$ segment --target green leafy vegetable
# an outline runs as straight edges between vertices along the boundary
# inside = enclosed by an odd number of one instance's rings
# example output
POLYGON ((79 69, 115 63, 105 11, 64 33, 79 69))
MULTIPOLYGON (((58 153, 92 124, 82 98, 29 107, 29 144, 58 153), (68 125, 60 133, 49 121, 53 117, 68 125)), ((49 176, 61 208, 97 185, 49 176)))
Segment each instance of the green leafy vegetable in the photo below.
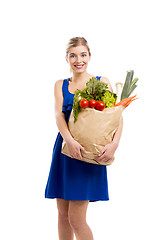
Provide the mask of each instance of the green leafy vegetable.
POLYGON ((104 93, 104 94, 101 98, 101 102, 102 100, 105 104, 105 107, 108 108, 113 107, 113 104, 116 102, 117 96, 116 94, 111 92, 108 90, 108 91, 104 93))
POLYGON ((107 91, 108 87, 108 84, 103 82, 101 82, 96 78, 92 77, 86 84, 87 88, 86 91, 89 95, 91 94, 93 99, 97 100, 95 101, 100 101, 102 96, 103 96, 103 94, 107 91))
POLYGON ((82 99, 86 99, 88 101, 92 99, 96 100, 97 101, 103 101, 104 99, 105 107, 112 107, 114 102, 115 102, 117 97, 116 94, 112 93, 106 89, 108 89, 108 84, 103 82, 101 82, 96 78, 92 77, 86 84, 86 88, 81 91, 82 90, 77 89, 75 92, 73 103, 73 110, 74 122, 78 121, 77 120, 78 114, 81 110, 79 104, 82 99))
POLYGON ((82 99, 86 99, 88 101, 92 99, 94 97, 90 94, 87 94, 86 90, 88 89, 86 88, 82 90, 82 91, 78 89, 75 91, 75 93, 73 103, 73 110, 74 122, 76 122, 78 115, 78 114, 81 109, 79 105, 79 104, 82 99))

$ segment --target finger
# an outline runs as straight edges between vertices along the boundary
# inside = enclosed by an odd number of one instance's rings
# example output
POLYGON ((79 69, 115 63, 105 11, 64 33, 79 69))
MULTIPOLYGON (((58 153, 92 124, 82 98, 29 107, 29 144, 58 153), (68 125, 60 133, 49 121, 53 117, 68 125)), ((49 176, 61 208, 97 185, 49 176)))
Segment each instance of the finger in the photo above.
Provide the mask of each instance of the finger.
POLYGON ((98 157, 102 156, 105 152, 107 148, 105 147, 107 146, 105 146, 98 155, 98 157))
POLYGON ((103 161, 101 160, 105 159, 104 153, 99 157, 96 159, 99 161, 103 161))
POLYGON ((104 153, 106 152, 101 153, 102 155, 101 156, 97 155, 95 158, 95 160, 100 161, 104 158, 104 153))
POLYGON ((81 146, 80 151, 81 149, 84 153, 88 153, 87 152, 84 147, 81 146))
POLYGON ((109 161, 111 158, 106 158, 106 156, 102 156, 99 161, 101 162, 105 162, 105 163, 109 161))
POLYGON ((81 154, 79 153, 78 155, 78 152, 75 156, 75 158, 81 160, 82 158, 81 154))
POLYGON ((106 161, 108 162, 113 162, 114 160, 115 159, 111 158, 106 161))
POLYGON ((82 157, 80 151, 78 152, 76 152, 71 156, 76 159, 80 159, 80 161, 82 157))
POLYGON ((99 160, 100 158, 97 154, 94 158, 95 160, 99 160))
POLYGON ((80 150, 79 152, 78 157, 81 161, 82 159, 82 155, 80 150))
POLYGON ((104 158, 102 158, 97 161, 101 162, 105 162, 107 160, 104 158))
POLYGON ((113 158, 109 158, 111 159, 107 160, 106 164, 109 165, 111 165, 113 161, 113 158))
POLYGON ((98 157, 102 156, 102 155, 104 152, 104 150, 102 150, 98 155, 98 157))
POLYGON ((82 160, 82 157, 78 156, 74 157, 75 159, 82 160))

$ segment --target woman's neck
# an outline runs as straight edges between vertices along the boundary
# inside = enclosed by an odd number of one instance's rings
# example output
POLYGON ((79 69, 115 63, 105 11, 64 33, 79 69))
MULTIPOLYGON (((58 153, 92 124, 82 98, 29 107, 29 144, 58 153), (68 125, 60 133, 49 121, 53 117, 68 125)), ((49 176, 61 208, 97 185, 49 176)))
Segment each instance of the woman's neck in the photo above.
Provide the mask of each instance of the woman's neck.
POLYGON ((78 83, 79 82, 85 82, 87 81, 85 80, 90 78, 90 74, 89 74, 85 71, 86 72, 74 73, 73 71, 73 74, 71 78, 70 78, 72 82, 78 83))

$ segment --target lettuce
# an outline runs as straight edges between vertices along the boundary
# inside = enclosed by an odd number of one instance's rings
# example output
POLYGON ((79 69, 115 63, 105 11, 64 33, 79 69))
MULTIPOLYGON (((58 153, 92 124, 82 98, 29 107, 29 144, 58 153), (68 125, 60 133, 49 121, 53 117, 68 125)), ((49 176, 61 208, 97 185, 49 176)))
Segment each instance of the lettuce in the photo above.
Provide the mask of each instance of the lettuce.
POLYGON ((108 90, 107 89, 107 93, 106 91, 102 97, 101 98, 101 102, 102 100, 105 104, 105 107, 108 108, 113 107, 113 103, 115 103, 117 98, 117 95, 116 94, 111 92, 108 90))

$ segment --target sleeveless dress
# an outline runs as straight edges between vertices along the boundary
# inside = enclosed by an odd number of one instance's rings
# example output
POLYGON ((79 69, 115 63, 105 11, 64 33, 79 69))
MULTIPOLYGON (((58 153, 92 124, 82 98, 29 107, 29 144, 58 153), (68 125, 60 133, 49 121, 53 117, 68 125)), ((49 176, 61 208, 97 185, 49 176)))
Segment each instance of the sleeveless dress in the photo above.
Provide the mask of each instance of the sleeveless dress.
MULTIPOLYGON (((48 179, 45 190, 45 198, 60 198, 66 200, 88 200, 91 202, 93 202, 101 200, 105 201, 109 200, 108 186, 107 173, 107 166, 103 165, 92 164, 69 157, 61 153, 63 139, 59 131, 53 148, 52 159, 48 179)), ((69 82, 69 78, 63 80, 62 90, 64 99, 62 111, 65 115, 65 119, 68 124, 71 111, 72 111, 74 94, 70 93, 68 89, 69 82)), ((101 77, 96 76, 96 78, 100 80, 101 77)))

